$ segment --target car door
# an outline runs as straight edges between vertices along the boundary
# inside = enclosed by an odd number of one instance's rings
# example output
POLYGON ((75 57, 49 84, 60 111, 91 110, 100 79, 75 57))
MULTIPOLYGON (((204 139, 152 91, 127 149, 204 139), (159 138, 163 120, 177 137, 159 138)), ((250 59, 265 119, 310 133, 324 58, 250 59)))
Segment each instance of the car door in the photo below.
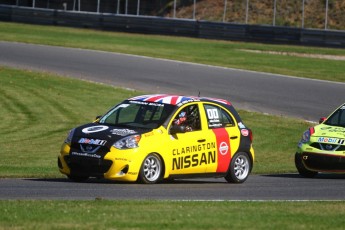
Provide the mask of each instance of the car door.
POLYGON ((223 173, 227 172, 231 159, 233 155, 237 150, 240 143, 240 133, 237 125, 233 116, 229 111, 222 107, 216 104, 208 103, 204 103, 203 107, 203 111, 205 115, 207 124, 204 131, 205 135, 213 138, 211 142, 215 143, 216 149, 216 161, 210 161, 207 167, 207 173, 223 173))
POLYGON ((201 124, 199 103, 196 102, 183 106, 177 110, 169 124, 168 128, 174 125, 182 125, 187 126, 185 132, 172 134, 170 136, 170 146, 172 158, 171 164, 169 168, 171 170, 170 174, 174 175, 181 174, 196 174, 205 173, 207 166, 207 160, 205 157, 205 153, 208 147, 208 141, 207 137, 203 134, 203 128, 201 124), (186 119, 180 119, 184 117, 182 116, 186 116, 186 119))

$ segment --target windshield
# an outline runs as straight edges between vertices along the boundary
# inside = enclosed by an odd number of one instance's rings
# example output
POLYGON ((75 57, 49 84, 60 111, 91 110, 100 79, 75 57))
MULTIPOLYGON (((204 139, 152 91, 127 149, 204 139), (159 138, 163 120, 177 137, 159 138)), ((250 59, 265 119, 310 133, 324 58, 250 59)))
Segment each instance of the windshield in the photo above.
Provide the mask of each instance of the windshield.
POLYGON ((167 118, 174 109, 175 106, 167 104, 156 103, 137 101, 124 101, 124 102, 116 106, 108 112, 100 119, 99 123, 112 125, 123 126, 135 127, 140 128, 146 128, 150 129, 157 128, 162 125, 167 118))
POLYGON ((345 127, 345 105, 343 105, 337 110, 326 120, 325 124, 335 126, 340 126, 345 127))

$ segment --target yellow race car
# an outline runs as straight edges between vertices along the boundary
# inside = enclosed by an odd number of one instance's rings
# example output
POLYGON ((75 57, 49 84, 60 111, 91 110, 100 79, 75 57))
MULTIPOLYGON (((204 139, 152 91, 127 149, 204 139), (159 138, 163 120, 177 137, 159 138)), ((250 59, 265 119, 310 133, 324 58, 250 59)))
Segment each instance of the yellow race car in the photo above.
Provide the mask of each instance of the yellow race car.
POLYGON ((327 118, 321 118, 318 125, 311 127, 303 133, 301 140, 299 141, 297 150, 295 156, 295 165, 300 175, 304 177, 311 178, 317 176, 319 172, 334 173, 345 173, 345 103, 339 107, 327 118))
POLYGON ((58 159, 58 166, 60 171, 73 181, 83 181, 91 177, 103 178, 120 181, 136 181, 149 184, 156 183, 165 179, 200 177, 224 177, 228 182, 241 183, 247 179, 252 169, 254 160, 254 151, 252 145, 253 136, 251 130, 245 126, 240 117, 230 102, 220 99, 201 97, 158 94, 160 95, 146 95, 130 98, 115 106, 94 122, 72 129, 63 144, 58 159))

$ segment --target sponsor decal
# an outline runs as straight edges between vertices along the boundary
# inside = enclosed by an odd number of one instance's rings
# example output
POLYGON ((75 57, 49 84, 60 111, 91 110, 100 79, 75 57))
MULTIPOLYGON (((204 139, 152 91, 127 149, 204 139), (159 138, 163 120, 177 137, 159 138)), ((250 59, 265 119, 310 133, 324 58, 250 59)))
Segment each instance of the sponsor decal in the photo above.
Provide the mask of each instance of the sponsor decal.
POLYGON ((155 134, 152 132, 148 132, 150 133, 145 133, 144 136, 147 137, 153 136, 155 134))
POLYGON ((216 151, 209 151, 208 153, 204 152, 200 154, 200 159, 198 153, 191 155, 182 156, 178 157, 172 159, 172 170, 176 170, 183 169, 187 168, 200 166, 204 164, 206 165, 208 164, 215 163, 216 161, 216 151))
POLYGON ((99 155, 95 154, 83 153, 75 152, 71 152, 71 155, 77 156, 81 156, 95 158, 99 159, 102 157, 99 155))
POLYGON ((317 142, 322 143, 338 144, 342 144, 340 145, 344 144, 345 140, 343 139, 334 138, 324 137, 319 137, 317 141, 317 142))
POLYGON ((226 142, 221 142, 220 147, 219 145, 219 150, 220 154, 224 156, 225 155, 228 153, 229 146, 228 145, 226 142))
POLYGON ((196 99, 186 99, 182 101, 181 102, 176 104, 177 107, 181 107, 181 106, 190 102, 200 101, 196 99))
POLYGON ((241 122, 239 122, 238 125, 240 129, 242 129, 246 128, 245 125, 241 122))
POLYGON ((147 105, 151 106, 164 107, 164 104, 150 102, 138 101, 129 101, 129 103, 134 104, 147 105))
POLYGON ((215 142, 209 142, 211 143, 207 143, 190 146, 179 148, 181 149, 173 149, 172 151, 172 155, 176 156, 177 155, 189 154, 192 153, 204 151, 217 148, 216 147, 215 142))
POLYGON ((209 124, 209 128, 218 128, 224 126, 220 123, 216 124, 209 124))
POLYGON ((241 134, 244 136, 248 136, 249 135, 249 131, 246 129, 241 129, 241 134))
POLYGON ((125 158, 115 158, 115 160, 123 161, 127 161, 127 159, 125 158))
POLYGON ((108 129, 109 128, 108 126, 100 125, 99 126, 95 126, 89 127, 83 129, 82 132, 87 134, 91 133, 100 132, 108 129))
POLYGON ((172 160, 172 170, 186 169, 187 168, 210 164, 216 162, 216 143, 214 142, 208 142, 210 143, 205 143, 196 145, 183 147, 178 149, 173 149, 172 151, 172 155, 174 156, 172 160))
POLYGON ((78 143, 83 144, 98 145, 103 146, 105 145, 107 141, 106 140, 94 139, 85 138, 81 138, 78 142, 78 143))
POLYGON ((110 130, 111 134, 115 135, 124 136, 131 134, 135 134, 136 132, 137 131, 126 129, 114 129, 110 130))
POLYGON ((328 132, 336 132, 343 133, 345 132, 345 128, 339 127, 335 127, 325 126, 327 127, 322 127, 321 130, 324 130, 328 132))
POLYGON ((337 139, 335 138, 320 137, 319 139, 318 137, 318 142, 325 143, 336 143, 337 141, 337 139))

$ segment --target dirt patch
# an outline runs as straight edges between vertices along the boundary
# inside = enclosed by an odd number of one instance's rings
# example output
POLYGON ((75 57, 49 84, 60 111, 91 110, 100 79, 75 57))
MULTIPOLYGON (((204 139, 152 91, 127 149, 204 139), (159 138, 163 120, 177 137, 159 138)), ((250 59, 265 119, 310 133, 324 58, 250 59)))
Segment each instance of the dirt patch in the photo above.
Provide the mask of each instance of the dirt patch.
POLYGON ((338 60, 345 61, 345 56, 335 55, 314 54, 299 53, 291 52, 287 52, 269 51, 252 50, 246 49, 241 49, 241 51, 249 52, 254 53, 261 53, 279 55, 292 56, 303 57, 314 58, 323 59, 334 60, 338 60))

